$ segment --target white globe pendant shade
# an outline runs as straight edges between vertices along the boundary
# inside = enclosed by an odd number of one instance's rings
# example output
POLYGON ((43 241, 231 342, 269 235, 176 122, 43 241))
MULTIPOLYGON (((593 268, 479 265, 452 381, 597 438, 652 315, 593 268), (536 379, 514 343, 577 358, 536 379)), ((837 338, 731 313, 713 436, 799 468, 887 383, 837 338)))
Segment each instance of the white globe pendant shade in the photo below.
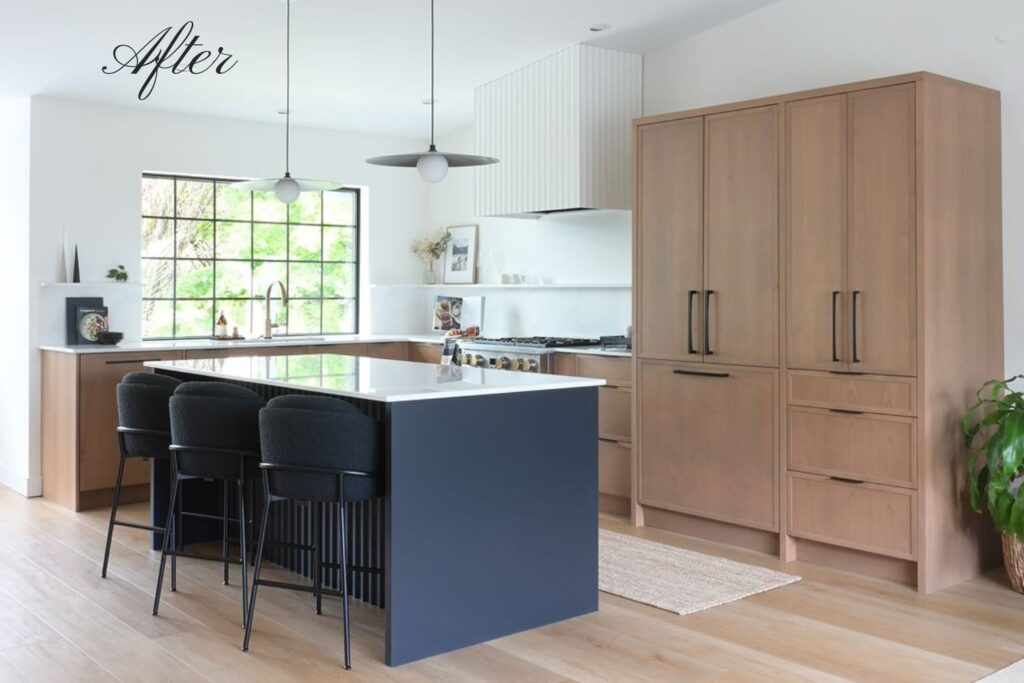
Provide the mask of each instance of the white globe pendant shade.
POLYGON ((268 192, 273 191, 277 199, 283 203, 289 204, 297 200, 302 192, 318 192, 342 189, 343 184, 335 182, 302 178, 296 179, 292 178, 290 172, 290 10, 293 0, 286 0, 287 9, 286 14, 286 107, 283 113, 286 117, 285 134, 285 172, 283 177, 258 179, 231 183, 238 189, 254 192, 268 192))
POLYGON ((278 200, 285 204, 289 204, 297 200, 300 194, 300 187, 297 181, 289 177, 284 177, 277 181, 274 188, 274 193, 278 200))
POLYGON ((466 154, 456 154, 438 151, 435 144, 435 68, 435 32, 434 28, 435 2, 431 0, 431 96, 429 100, 430 108, 430 144, 427 152, 380 156, 367 159, 367 163, 375 165, 397 167, 415 167, 423 180, 436 184, 445 178, 449 168, 481 166, 498 163, 498 159, 491 157, 466 154))
POLYGON ((445 178, 448 172, 449 165, 445 156, 438 153, 429 153, 421 156, 418 160, 416 166, 420 176, 426 181, 431 183, 435 183, 439 182, 445 178))

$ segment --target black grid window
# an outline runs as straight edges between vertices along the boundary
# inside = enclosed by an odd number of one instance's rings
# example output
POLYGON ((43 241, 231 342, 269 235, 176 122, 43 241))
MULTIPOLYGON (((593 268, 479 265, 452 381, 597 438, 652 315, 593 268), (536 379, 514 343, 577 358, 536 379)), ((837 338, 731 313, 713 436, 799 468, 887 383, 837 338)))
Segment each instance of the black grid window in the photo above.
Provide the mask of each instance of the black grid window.
POLYGON ((143 339, 212 337, 221 311, 227 316, 229 335, 236 326, 245 337, 264 332, 266 288, 281 280, 290 298, 287 307, 281 305, 280 290, 275 286, 271 295, 275 336, 358 332, 360 209, 360 194, 358 189, 302 193, 295 203, 284 205, 271 193, 248 192, 235 188, 230 180, 149 174, 142 177, 142 239, 143 339))

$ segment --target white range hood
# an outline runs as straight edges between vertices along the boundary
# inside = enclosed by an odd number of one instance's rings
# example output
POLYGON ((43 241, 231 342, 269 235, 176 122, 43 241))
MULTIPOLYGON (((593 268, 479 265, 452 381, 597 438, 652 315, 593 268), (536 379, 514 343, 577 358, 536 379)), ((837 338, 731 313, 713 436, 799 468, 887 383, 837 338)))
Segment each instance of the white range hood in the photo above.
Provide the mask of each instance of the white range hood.
POLYGON ((477 216, 537 217, 556 212, 601 209, 631 209, 632 120, 642 114, 642 56, 585 45, 576 45, 476 88, 475 93, 476 153, 499 158, 501 163, 476 169, 475 199, 477 216))

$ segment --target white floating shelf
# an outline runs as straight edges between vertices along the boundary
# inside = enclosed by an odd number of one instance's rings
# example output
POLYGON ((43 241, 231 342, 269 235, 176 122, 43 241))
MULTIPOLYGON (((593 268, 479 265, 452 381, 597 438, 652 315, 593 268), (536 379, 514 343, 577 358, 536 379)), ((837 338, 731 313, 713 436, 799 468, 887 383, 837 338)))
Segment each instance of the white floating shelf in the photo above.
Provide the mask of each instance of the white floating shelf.
POLYGON ((39 285, 44 288, 67 289, 73 289, 102 286, 135 287, 141 287, 141 283, 137 282, 127 282, 121 283, 109 281, 95 281, 93 282, 81 282, 77 283, 63 282, 43 282, 39 285))
POLYGON ((544 289, 630 289, 631 285, 627 283, 559 283, 537 284, 509 284, 496 283, 492 284, 371 284, 371 288, 378 289, 428 289, 432 290, 439 289, 517 289, 526 290, 535 289, 539 290, 544 289))

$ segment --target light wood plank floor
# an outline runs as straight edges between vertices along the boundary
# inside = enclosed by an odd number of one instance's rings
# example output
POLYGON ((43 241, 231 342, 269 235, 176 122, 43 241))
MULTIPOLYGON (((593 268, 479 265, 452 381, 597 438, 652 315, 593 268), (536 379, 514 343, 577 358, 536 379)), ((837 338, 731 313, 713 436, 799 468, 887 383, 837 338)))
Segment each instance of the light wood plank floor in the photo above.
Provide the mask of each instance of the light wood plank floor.
MULTIPOLYGON (((231 587, 221 585, 219 564, 180 560, 178 593, 167 592, 159 618, 150 615, 158 555, 148 550, 145 532, 117 529, 108 580, 99 579, 107 512, 75 514, 40 499, 27 500, 0 485, 0 681, 446 681, 838 681, 973 681, 1024 656, 1024 597, 1011 592, 999 571, 928 597, 888 583, 795 563, 786 565, 773 558, 653 530, 635 530, 616 518, 602 518, 604 527, 803 576, 803 582, 684 618, 602 593, 598 613, 394 669, 383 665, 382 612, 353 602, 353 670, 342 670, 340 603, 327 597, 324 616, 314 616, 311 595, 263 588, 249 654, 238 650, 241 637, 238 570, 233 570, 231 587)), ((143 520, 145 505, 124 506, 125 516, 143 520)))

